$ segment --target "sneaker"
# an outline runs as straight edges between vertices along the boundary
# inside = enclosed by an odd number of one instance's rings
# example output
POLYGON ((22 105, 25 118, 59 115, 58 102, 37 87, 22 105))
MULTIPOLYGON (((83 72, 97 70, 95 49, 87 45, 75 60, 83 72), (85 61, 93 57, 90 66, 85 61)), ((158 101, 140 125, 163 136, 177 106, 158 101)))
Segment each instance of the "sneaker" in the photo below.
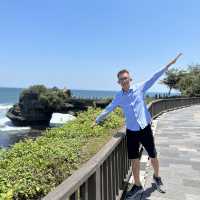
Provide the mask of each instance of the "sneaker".
POLYGON ((162 181, 161 177, 157 177, 154 175, 153 174, 153 179, 157 190, 162 193, 165 193, 166 192, 166 188, 165 190, 164 185, 162 181))
POLYGON ((130 197, 133 198, 140 194, 142 194, 144 190, 142 186, 133 185, 130 191, 128 191, 126 197, 130 197))

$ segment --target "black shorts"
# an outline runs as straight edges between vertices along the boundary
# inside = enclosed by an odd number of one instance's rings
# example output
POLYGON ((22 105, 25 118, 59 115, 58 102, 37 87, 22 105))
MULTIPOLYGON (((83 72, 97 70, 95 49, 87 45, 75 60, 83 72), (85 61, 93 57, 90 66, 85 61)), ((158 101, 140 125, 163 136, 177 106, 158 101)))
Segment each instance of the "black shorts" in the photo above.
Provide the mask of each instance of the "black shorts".
POLYGON ((126 128, 127 143, 128 159, 135 159, 139 158, 139 147, 141 143, 149 155, 149 157, 154 158, 158 155, 157 154, 155 146, 154 139, 152 131, 151 126, 149 123, 144 129, 139 128, 141 129, 138 131, 134 131, 127 129, 126 128))

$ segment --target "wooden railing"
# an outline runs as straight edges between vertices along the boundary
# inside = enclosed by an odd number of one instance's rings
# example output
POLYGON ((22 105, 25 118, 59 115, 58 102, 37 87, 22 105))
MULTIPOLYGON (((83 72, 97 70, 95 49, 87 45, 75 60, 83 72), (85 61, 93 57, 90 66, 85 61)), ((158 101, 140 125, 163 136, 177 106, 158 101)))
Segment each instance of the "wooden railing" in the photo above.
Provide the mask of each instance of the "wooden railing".
MULTIPOLYGON (((68 178, 64 181, 45 197, 44 196, 43 200, 121 200, 123 192, 127 186, 128 181, 131 175, 131 161, 127 158, 126 142, 125 127, 115 134, 105 146, 93 157, 79 169, 76 171, 68 178)), ((157 117, 161 113, 172 109, 179 108, 196 104, 200 104, 200 97, 195 97, 191 98, 178 98, 159 100, 153 102, 148 105, 148 108, 153 118, 157 117)))

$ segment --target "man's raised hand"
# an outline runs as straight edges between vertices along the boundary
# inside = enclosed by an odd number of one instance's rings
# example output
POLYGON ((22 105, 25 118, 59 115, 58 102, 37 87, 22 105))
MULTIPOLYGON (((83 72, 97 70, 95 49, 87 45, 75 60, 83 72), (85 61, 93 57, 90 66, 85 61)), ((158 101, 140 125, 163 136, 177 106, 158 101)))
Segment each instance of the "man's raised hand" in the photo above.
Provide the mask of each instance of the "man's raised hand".
POLYGON ((179 53, 176 57, 177 58, 174 58, 169 64, 168 63, 166 67, 167 69, 172 65, 176 63, 176 62, 182 54, 183 53, 179 53))

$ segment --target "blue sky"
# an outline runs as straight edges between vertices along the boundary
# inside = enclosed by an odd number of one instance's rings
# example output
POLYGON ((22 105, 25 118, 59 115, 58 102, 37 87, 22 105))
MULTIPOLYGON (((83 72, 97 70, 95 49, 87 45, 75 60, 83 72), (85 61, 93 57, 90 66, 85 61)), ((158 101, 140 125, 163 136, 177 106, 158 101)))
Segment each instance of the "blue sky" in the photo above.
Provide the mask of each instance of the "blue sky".
MULTIPOLYGON (((140 0, 136 1, 132 0, 104 0, 98 1, 92 0, 78 1, 56 0, 58 1, 44 0, 23 0, 16 1, 9 0, 0 2, 0 86, 15 87, 27 87, 34 84, 44 84, 49 87, 56 86, 61 88, 65 86, 72 89, 119 90, 119 86, 116 82, 116 74, 120 69, 125 68, 129 70, 136 82, 145 80, 158 69, 163 66, 180 51, 184 54, 180 61, 174 67, 185 68, 188 64, 199 63, 200 42, 199 38, 200 34, 200 14, 199 10, 200 4, 200 0, 168 0, 164 1, 156 0, 140 0)), ((166 91, 166 87, 162 86, 157 83, 149 91, 166 91)))

